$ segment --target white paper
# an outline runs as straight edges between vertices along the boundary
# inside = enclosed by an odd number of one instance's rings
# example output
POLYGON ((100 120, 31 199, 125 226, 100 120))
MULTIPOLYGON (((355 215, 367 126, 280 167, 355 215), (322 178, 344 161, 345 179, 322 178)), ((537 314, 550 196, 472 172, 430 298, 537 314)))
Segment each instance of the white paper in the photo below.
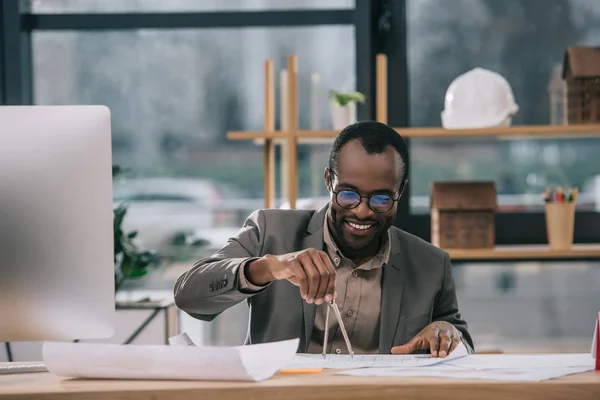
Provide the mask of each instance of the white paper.
POLYGON ((209 347, 154 345, 130 345, 46 342, 43 347, 43 360, 49 371, 57 375, 78 378, 122 379, 215 380, 246 381, 260 381, 268 378, 292 360, 297 350, 299 339, 235 347, 209 347))
POLYGON ((195 346, 195 344, 192 340, 187 333, 184 332, 180 334, 169 338, 168 340, 170 345, 175 346, 195 346))
POLYGON ((448 364, 470 369, 479 370, 520 369, 557 368, 582 367, 594 367, 594 361, 590 354, 584 353, 579 354, 554 354, 532 355, 517 355, 505 354, 483 355, 474 354, 467 357, 448 361, 448 364))
POLYGON ((372 368, 358 369, 338 372, 337 374, 341 375, 379 377, 434 377, 458 379, 475 379, 528 382, 538 382, 592 370, 594 368, 588 367, 546 368, 536 369, 522 368, 490 370, 477 370, 467 369, 446 364, 441 364, 434 366, 408 369, 404 368, 372 368))
POLYGON ((347 369, 377 367, 421 367, 439 364, 463 357, 468 355, 467 349, 462 342, 445 358, 434 358, 429 355, 393 355, 389 354, 367 355, 354 355, 351 359, 350 355, 327 354, 325 360, 321 354, 297 354, 291 363, 287 364, 285 368, 320 368, 347 369))

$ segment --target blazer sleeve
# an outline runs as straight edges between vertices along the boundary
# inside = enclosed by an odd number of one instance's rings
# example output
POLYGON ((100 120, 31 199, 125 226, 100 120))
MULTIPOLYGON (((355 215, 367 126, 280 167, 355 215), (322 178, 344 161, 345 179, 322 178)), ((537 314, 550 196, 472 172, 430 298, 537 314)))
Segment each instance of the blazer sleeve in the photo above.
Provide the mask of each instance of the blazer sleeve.
POLYGON ((454 280, 452 274, 452 268, 449 255, 446 252, 444 262, 444 279, 443 284, 435 305, 433 313, 433 321, 445 321, 450 323, 456 327, 462 334, 462 340, 466 347, 469 353, 474 353, 474 347, 472 339, 469 333, 467 323, 461 317, 458 307, 458 303, 456 293, 454 280))
POLYGON ((227 309, 263 290, 269 285, 265 285, 261 290, 245 290, 240 287, 239 271, 241 266, 254 259, 261 257, 266 225, 264 211, 258 210, 250 215, 236 236, 229 239, 226 245, 214 254, 194 263, 189 270, 179 277, 174 286, 174 297, 176 306, 193 317, 201 320, 210 321, 227 309))

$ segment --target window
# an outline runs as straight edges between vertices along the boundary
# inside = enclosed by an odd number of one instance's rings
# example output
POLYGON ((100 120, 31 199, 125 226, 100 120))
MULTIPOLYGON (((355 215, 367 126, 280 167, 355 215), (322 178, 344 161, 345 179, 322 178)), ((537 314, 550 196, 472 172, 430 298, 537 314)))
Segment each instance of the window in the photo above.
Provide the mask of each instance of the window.
MULTIPOLYGON (((554 95, 560 97, 562 60, 566 47, 576 45, 593 45, 600 42, 600 2, 593 0, 537 0, 525 1, 463 0, 453 1, 451 6, 444 0, 412 0, 407 2, 410 126, 441 126, 440 114, 444 107, 444 97, 449 84, 459 75, 475 67, 490 69, 504 76, 511 85, 519 110, 512 125, 562 124, 560 109, 553 108, 554 95)), ((434 180, 495 180, 499 197, 500 211, 540 211, 543 204, 541 194, 547 186, 578 186, 581 192, 578 203, 579 210, 600 210, 600 159, 596 155, 600 149, 600 138, 565 140, 467 140, 411 141, 411 212, 428 212, 429 183, 434 180)))
MULTIPOLYGON (((135 195, 138 201, 132 203, 125 220, 126 228, 139 231, 139 237, 145 246, 167 254, 172 252, 173 237, 180 237, 182 232, 198 237, 216 227, 229 229, 222 236, 233 235, 250 212, 263 206, 263 148, 252 143, 229 141, 225 135, 230 130, 263 130, 263 80, 264 60, 274 59, 277 87, 280 70, 285 68, 288 54, 298 55, 299 118, 301 127, 307 128, 317 123, 323 128, 331 127, 327 94, 331 88, 355 90, 354 28, 348 25, 304 28, 283 28, 144 30, 96 32, 78 31, 34 31, 32 35, 34 96, 35 104, 105 104, 112 110, 113 162, 128 169, 124 190, 135 195), (135 180, 146 180, 139 193, 126 184, 135 180), (191 195, 207 201, 182 203, 181 198, 191 195), (315 108, 321 110, 317 118, 309 112, 315 108)), ((327 156, 320 146, 303 146, 299 149, 300 197, 323 193, 322 173, 327 156)), ((219 247, 224 243, 220 240, 214 245, 219 247)))
POLYGON ((139 12, 203 12, 226 11, 250 11, 284 9, 319 9, 354 8, 354 0, 235 0, 131 0, 31 0, 31 8, 34 13, 88 13, 139 12))
POLYGON ((479 264, 455 265, 453 272, 456 282, 459 307, 462 315, 469 325, 469 331, 474 338, 476 352, 500 351, 518 353, 555 352, 589 352, 592 339, 593 322, 598 311, 597 305, 600 300, 600 292, 596 289, 600 278, 600 265, 596 263, 574 262, 563 262, 559 264, 532 262, 519 264, 479 264))

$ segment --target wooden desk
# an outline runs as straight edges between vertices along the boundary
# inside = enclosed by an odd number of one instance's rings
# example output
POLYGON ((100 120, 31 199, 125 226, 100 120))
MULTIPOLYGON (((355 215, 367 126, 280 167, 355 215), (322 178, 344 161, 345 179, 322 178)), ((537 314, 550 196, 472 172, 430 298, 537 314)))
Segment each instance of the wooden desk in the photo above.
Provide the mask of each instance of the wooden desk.
POLYGON ((334 376, 331 370, 318 375, 277 375, 265 381, 256 383, 226 382, 126 381, 64 379, 47 373, 16 374, 0 376, 0 399, 21 400, 39 399, 50 400, 142 400, 146 399, 161 400, 196 400, 209 399, 238 400, 268 400, 272 399, 301 400, 403 399, 421 399, 466 400, 475 399, 496 400, 503 399, 554 400, 561 399, 600 400, 600 372, 590 372, 543 382, 524 383, 476 380, 457 380, 434 378, 407 378, 334 376))

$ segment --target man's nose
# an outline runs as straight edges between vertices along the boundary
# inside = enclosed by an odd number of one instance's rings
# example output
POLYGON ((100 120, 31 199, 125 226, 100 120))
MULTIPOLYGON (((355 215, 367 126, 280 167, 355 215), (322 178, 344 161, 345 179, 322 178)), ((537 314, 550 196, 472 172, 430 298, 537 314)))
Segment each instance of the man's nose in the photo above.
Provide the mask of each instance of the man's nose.
POLYGON ((353 213, 357 220, 368 220, 372 219, 372 216, 373 212, 370 208, 368 204, 368 199, 366 199, 362 198, 361 201, 358 206, 353 209, 353 213))

